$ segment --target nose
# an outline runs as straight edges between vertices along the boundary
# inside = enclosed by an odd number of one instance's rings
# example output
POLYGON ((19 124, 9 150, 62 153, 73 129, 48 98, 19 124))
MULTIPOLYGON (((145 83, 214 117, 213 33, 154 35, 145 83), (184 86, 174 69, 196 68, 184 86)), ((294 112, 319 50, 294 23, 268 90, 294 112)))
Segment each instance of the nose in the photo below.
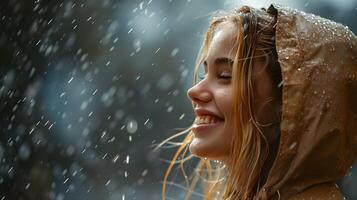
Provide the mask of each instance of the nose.
POLYGON ((190 100, 195 103, 198 104, 206 103, 212 100, 212 94, 209 90, 207 86, 204 82, 204 80, 191 87, 187 92, 187 95, 190 100))

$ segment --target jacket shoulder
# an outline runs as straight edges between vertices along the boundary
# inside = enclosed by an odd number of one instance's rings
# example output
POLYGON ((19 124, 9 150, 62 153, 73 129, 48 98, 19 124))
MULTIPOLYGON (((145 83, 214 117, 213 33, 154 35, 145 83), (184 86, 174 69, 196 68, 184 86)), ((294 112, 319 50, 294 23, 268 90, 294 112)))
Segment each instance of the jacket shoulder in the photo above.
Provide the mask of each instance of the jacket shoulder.
POLYGON ((288 198, 288 200, 345 200, 346 198, 344 197, 335 183, 322 183, 324 184, 319 184, 312 186, 301 192, 292 196, 293 197, 288 198))

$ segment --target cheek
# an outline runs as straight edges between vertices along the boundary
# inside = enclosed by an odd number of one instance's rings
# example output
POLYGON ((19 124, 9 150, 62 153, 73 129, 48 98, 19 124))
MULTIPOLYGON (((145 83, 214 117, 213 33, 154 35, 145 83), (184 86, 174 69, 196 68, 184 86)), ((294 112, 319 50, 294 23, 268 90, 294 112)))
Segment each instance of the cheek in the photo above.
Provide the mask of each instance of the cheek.
POLYGON ((217 106, 220 111, 223 116, 224 114, 225 119, 227 119, 230 117, 230 113, 231 113, 234 106, 233 97, 233 91, 230 89, 227 89, 223 90, 217 91, 216 96, 216 102, 217 106))

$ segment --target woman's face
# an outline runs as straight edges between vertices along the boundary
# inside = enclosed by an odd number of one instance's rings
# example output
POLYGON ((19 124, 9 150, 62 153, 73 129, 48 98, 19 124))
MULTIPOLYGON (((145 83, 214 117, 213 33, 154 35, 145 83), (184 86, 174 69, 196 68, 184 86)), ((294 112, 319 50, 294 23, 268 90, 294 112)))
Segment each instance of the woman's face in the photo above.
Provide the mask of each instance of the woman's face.
MULTIPOLYGON (((202 157, 219 160, 225 160, 229 154, 233 131, 234 123, 231 113, 233 109, 233 91, 231 83, 232 71, 232 66, 237 47, 234 42, 237 36, 237 27, 231 22, 223 22, 218 28, 214 36, 208 49, 207 55, 202 65, 204 69, 204 76, 202 80, 188 90, 188 96, 190 100, 194 102, 194 110, 196 117, 192 130, 194 134, 194 138, 189 147, 191 153, 197 156, 202 157)), ((257 83, 255 88, 257 91, 255 97, 258 103, 267 97, 271 96, 272 92, 271 81, 266 70, 253 70, 253 81, 257 83)), ((264 123, 271 118, 273 111, 261 106, 256 105, 258 111, 261 113, 261 117, 264 123)), ((264 59, 256 59, 253 66, 260 65, 265 65, 264 59)), ((264 69, 264 67, 256 66, 255 69, 264 69)))
POLYGON ((221 159, 227 155, 229 151, 233 125, 230 114, 233 108, 233 97, 231 84, 232 68, 232 64, 236 49, 233 45, 236 34, 236 28, 232 23, 224 22, 218 28, 208 49, 207 55, 202 65, 204 69, 204 76, 202 80, 188 90, 188 98, 195 103, 194 110, 196 117, 192 130, 194 134, 194 138, 190 145, 190 151, 191 153, 200 157, 204 157, 216 159, 221 159))

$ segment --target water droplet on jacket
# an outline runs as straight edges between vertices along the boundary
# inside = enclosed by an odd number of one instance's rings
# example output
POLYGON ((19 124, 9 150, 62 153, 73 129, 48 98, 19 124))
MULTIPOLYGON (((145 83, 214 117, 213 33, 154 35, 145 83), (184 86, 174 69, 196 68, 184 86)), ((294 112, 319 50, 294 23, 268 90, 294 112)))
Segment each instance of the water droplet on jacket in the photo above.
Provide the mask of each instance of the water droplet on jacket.
POLYGON ((330 51, 333 52, 335 51, 335 47, 333 46, 331 46, 330 51))
POLYGON ((355 80, 356 76, 355 74, 349 74, 347 80, 348 78, 348 83, 351 83, 355 80))
POLYGON ((289 147, 290 151, 291 150, 297 145, 297 142, 293 142, 289 147))

